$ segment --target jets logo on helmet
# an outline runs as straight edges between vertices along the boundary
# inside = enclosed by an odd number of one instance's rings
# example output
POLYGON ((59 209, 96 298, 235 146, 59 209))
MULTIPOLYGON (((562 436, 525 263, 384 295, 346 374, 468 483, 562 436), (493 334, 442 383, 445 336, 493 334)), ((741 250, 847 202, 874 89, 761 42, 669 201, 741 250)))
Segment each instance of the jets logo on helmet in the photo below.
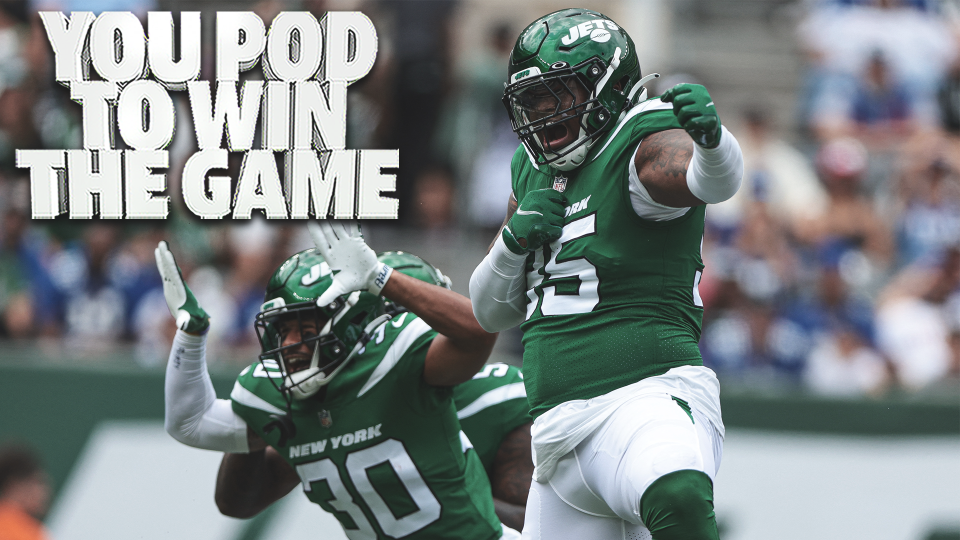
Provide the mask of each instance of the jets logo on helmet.
POLYGON ((378 296, 358 291, 338 297, 332 304, 317 307, 316 299, 333 284, 333 276, 328 265, 315 249, 308 249, 291 257, 276 270, 269 281, 263 305, 255 320, 255 326, 261 345, 260 363, 276 361, 281 369, 282 382, 278 387, 288 398, 304 399, 315 394, 351 362, 366 343, 374 329, 390 318, 383 311, 383 304, 378 296))
POLYGON ((641 87, 639 65, 633 42, 627 33, 618 25, 600 13, 582 9, 566 9, 542 17, 526 28, 520 35, 510 57, 509 83, 505 89, 503 100, 514 128, 531 159, 538 165, 548 165, 562 171, 569 171, 583 164, 591 147, 603 134, 608 132, 633 104, 633 99, 641 87))
POLYGON ((613 32, 620 29, 613 21, 600 19, 594 19, 596 20, 584 22, 570 28, 569 35, 562 37, 561 42, 568 47, 581 38, 588 37, 594 41, 605 42, 610 39, 610 32, 606 31, 608 26, 613 32))

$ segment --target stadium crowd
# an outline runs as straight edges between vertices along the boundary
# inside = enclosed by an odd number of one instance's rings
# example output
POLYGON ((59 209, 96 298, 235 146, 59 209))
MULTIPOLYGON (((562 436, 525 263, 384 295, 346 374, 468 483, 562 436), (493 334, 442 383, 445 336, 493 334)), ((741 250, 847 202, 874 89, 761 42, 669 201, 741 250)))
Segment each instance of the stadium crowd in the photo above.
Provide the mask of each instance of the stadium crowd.
MULTIPOLYGON (((703 252, 706 269, 699 287, 705 310, 701 349, 706 363, 725 381, 800 386, 825 395, 877 395, 893 390, 918 391, 956 382, 960 369, 960 14, 950 12, 945 2, 869 1, 799 2, 797 37, 806 61, 795 132, 777 132, 762 102, 742 112, 740 121, 729 122, 743 149, 746 165, 743 187, 733 199, 708 210, 703 252)), ((256 346, 252 325, 269 272, 292 253, 312 245, 300 224, 269 224, 265 221, 202 223, 181 207, 178 174, 195 145, 184 96, 180 94, 177 134, 170 147, 171 217, 165 221, 31 221, 27 170, 15 168, 15 148, 80 148, 80 109, 52 76, 52 57, 37 9, 140 9, 179 9, 169 2, 39 1, 0 4, 0 336, 91 358, 122 343, 135 345, 137 363, 156 366, 164 361, 173 334, 152 252, 160 239, 172 239, 189 285, 214 319, 210 349, 256 346)), ((501 105, 504 59, 518 30, 504 23, 490 28, 486 47, 455 59, 449 41, 457 4, 450 1, 375 2, 362 6, 380 32, 381 53, 372 73, 350 88, 348 148, 399 148, 404 161, 398 179, 402 226, 412 233, 452 229, 492 229, 501 223, 509 190, 509 159, 518 144, 501 105), (415 21, 420 32, 397 32, 415 21)), ((266 1, 250 5, 267 21, 290 3, 266 1)), ((301 8, 322 14, 324 1, 304 1, 301 8)), ((205 58, 203 78, 212 78, 212 59, 205 58)), ((235 158, 231 163, 234 177, 241 163, 235 158)), ((249 364, 248 353, 236 365, 249 364)))

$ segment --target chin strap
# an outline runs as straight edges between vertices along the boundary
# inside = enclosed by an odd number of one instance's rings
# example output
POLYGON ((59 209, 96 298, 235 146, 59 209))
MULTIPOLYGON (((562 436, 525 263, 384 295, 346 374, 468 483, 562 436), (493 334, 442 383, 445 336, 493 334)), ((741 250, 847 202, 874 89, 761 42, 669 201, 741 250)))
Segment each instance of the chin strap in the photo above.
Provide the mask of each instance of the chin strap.
POLYGON ((617 120, 618 124, 632 107, 634 103, 634 97, 637 96, 636 102, 638 103, 644 101, 647 96, 647 89, 643 86, 648 82, 661 76, 657 73, 652 73, 641 78, 638 82, 634 84, 627 95, 625 102, 623 111, 620 114, 617 120))
POLYGON ((643 87, 647 82, 660 77, 660 73, 652 73, 642 77, 631 91, 627 98, 628 101, 632 100, 634 95, 639 89, 643 88, 643 93, 641 93, 641 101, 647 89, 643 87))

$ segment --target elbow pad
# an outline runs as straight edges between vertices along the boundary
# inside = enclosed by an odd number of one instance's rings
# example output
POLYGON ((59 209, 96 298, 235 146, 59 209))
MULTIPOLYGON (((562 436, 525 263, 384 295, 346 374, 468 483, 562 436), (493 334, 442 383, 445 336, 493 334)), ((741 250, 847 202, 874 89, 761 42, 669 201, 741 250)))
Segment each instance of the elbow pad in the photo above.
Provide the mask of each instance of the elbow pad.
POLYGON ((232 409, 230 400, 217 399, 205 362, 205 346, 206 336, 193 336, 179 329, 174 340, 166 370, 165 381, 165 429, 173 438, 186 445, 198 448, 231 453, 249 453, 246 423, 232 409))
POLYGON ((517 255, 510 251, 503 242, 502 235, 499 234, 493 247, 471 276, 470 285, 470 296, 474 314, 481 327, 488 332, 498 332, 518 325, 525 320, 526 313, 526 298, 524 294, 526 283, 524 272, 526 254, 517 255))
POLYGON ((694 154, 687 169, 686 176, 687 185, 691 193, 699 199, 707 203, 713 204, 725 201, 732 197, 740 187, 743 175, 743 158, 741 149, 736 139, 726 128, 722 126, 720 142, 717 147, 710 149, 705 149, 694 143, 694 154))

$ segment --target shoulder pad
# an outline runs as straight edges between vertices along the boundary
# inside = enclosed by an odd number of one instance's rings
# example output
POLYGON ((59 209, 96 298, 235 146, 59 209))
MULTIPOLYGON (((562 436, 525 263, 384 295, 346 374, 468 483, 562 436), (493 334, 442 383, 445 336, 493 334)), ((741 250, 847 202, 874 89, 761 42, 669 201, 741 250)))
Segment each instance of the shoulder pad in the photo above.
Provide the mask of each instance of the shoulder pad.
POLYGON ((238 377, 230 396, 231 400, 236 404, 274 414, 284 414, 286 405, 280 390, 274 385, 279 385, 282 376, 276 361, 266 360, 262 363, 258 361, 244 369, 238 377))

